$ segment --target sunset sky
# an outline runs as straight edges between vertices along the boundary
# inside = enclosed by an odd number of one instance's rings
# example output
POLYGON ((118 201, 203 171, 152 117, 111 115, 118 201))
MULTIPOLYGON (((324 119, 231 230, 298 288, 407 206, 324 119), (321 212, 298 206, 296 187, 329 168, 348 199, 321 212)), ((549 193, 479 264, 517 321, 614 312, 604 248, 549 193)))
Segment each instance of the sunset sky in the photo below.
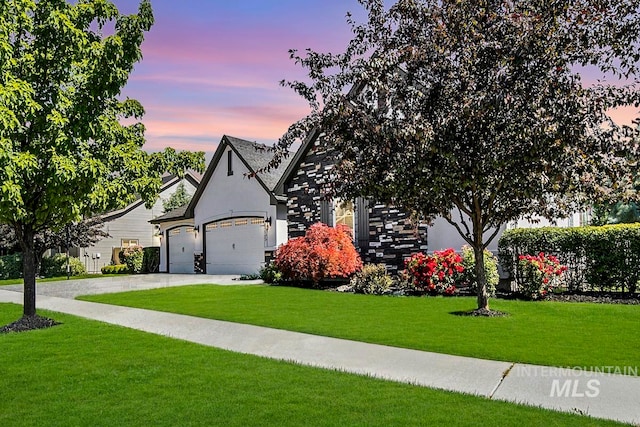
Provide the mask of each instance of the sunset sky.
MULTIPOLYGON (((304 78, 303 70, 289 59, 288 49, 330 51, 342 51, 351 35, 345 17, 348 10, 362 17, 361 6, 353 0, 151 0, 156 20, 143 45, 144 60, 137 65, 123 94, 140 101, 147 111, 143 120, 147 128, 147 150, 154 151, 170 146, 177 149, 202 150, 211 154, 224 134, 269 144, 273 143, 284 133, 288 126, 308 113, 308 105, 291 90, 280 86, 281 79, 304 78)), ((123 13, 135 13, 138 1, 133 0, 113 0, 123 13)), ((629 109, 615 114, 616 121, 629 123, 636 109, 629 109)))
MULTIPOLYGON (((344 16, 348 10, 359 11, 360 7, 356 0, 151 0, 156 22, 146 37, 143 46, 144 59, 137 65, 123 94, 140 101, 147 111, 143 120, 147 128, 147 150, 154 151, 169 146, 176 148, 212 152, 224 134, 270 144, 274 143, 292 123, 306 115, 309 110, 307 104, 290 89, 279 86, 282 79, 304 78, 303 70, 289 59, 288 49, 343 50, 351 35, 344 16)), ((123 13, 134 13, 137 8, 137 0, 114 0, 123 13)))

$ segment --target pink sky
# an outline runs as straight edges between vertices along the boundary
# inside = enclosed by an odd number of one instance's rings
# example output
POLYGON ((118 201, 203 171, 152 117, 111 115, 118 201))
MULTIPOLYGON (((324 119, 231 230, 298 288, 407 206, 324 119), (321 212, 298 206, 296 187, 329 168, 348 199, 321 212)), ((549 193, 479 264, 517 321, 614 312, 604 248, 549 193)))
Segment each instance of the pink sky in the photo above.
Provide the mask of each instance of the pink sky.
MULTIPOLYGON (((345 18, 347 11, 358 12, 362 9, 356 0, 152 0, 156 23, 146 37, 143 47, 144 59, 137 65, 123 94, 140 101, 145 107, 146 149, 153 151, 169 147, 212 153, 224 134, 269 144, 274 143, 290 125, 308 113, 308 105, 291 90, 280 86, 279 81, 304 78, 303 70, 289 59, 288 50, 294 48, 302 51, 307 48, 323 51, 342 51, 351 36, 345 18)), ((615 112, 614 118, 621 123, 630 124, 637 111, 636 107, 615 112)), ((124 13, 136 12, 137 0, 114 0, 124 13)))

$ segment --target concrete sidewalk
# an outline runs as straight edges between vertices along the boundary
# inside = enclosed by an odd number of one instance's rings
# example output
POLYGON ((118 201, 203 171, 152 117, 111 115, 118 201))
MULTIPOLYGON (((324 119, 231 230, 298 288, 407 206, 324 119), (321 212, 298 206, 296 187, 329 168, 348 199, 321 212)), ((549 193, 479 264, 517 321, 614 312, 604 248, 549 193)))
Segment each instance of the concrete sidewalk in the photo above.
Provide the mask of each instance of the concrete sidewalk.
MULTIPOLYGON (((477 359, 390 347, 241 324, 199 318, 188 316, 86 302, 65 298, 42 295, 38 297, 38 308, 65 313, 228 350, 299 363, 306 365, 338 370, 424 386, 474 394, 485 397, 621 421, 640 425, 640 377, 603 373, 586 372, 585 367, 578 369, 565 369, 477 359)), ((22 293, 6 290, 4 286, 0 291, 0 302, 22 303, 22 293)), ((631 373, 638 367, 600 367, 600 371, 617 371, 631 373)))

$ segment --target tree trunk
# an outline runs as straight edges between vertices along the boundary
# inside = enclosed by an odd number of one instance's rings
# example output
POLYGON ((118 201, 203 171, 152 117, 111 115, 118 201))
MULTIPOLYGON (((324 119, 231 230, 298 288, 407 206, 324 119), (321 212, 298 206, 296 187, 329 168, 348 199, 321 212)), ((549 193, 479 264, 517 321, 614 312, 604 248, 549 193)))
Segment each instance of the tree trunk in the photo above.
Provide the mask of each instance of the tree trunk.
POLYGON ((27 317, 36 315, 36 278, 37 260, 34 241, 34 234, 29 226, 25 226, 23 231, 21 244, 23 253, 23 271, 24 293, 23 316, 27 317))
POLYGON ((489 309, 489 297, 487 291, 487 286, 484 262, 484 252, 481 244, 478 248, 475 244, 474 246, 475 270, 477 281, 477 301, 478 309, 489 309))

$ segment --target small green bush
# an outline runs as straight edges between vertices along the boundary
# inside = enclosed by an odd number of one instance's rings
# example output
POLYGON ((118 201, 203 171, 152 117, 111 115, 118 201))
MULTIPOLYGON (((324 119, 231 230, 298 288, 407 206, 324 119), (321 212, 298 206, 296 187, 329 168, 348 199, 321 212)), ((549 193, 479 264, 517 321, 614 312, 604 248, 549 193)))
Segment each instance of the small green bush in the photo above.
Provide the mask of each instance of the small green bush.
MULTIPOLYGON (((465 245, 462 249, 462 263, 464 270, 461 274, 458 287, 463 288, 467 288, 470 292, 477 293, 477 276, 475 272, 475 255, 473 249, 469 246, 465 245)), ((486 281, 486 289, 489 296, 494 296, 496 288, 499 282, 498 263, 497 259, 490 251, 486 250, 484 252, 484 266, 486 281)))
POLYGON ((107 265, 102 267, 101 270, 102 274, 129 274, 129 270, 127 265, 123 264, 118 264, 120 265, 107 265))
POLYGON ((22 278, 23 272, 23 267, 21 254, 17 253, 17 254, 8 255, 0 257, 0 279, 17 279, 22 278))
POLYGON ((356 273, 351 280, 350 285, 355 293, 370 294, 382 295, 388 293, 393 281, 391 277, 387 273, 386 266, 383 264, 367 264, 363 266, 362 270, 356 273))
POLYGON ((282 273, 278 269, 274 262, 271 262, 260 269, 259 276, 265 283, 274 284, 279 284, 282 280, 282 273))
MULTIPOLYGON (((52 277, 61 277, 67 275, 67 259, 66 254, 59 253, 54 255, 51 257, 44 257, 41 262, 40 271, 40 276, 47 278, 52 277)), ((70 276, 76 276, 86 274, 86 270, 79 258, 69 257, 69 272, 70 276)))
POLYGON ((151 247, 147 247, 143 248, 143 262, 142 271, 145 273, 156 273, 159 271, 160 257, 160 247, 155 246, 151 247))
POLYGON ((126 248, 120 252, 120 259, 127 265, 128 269, 131 273, 136 274, 142 273, 143 269, 144 253, 142 246, 131 246, 126 248))

